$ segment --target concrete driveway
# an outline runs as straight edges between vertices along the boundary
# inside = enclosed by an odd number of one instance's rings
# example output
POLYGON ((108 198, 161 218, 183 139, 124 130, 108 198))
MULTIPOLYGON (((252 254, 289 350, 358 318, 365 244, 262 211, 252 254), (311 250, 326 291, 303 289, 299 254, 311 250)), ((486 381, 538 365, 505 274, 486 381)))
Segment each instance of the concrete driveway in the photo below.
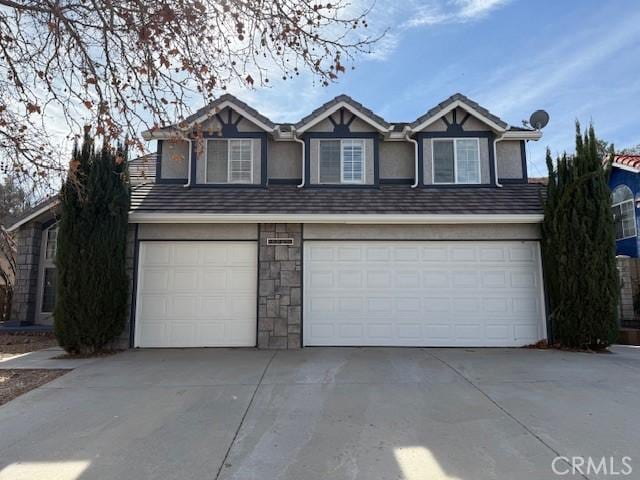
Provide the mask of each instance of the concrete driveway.
MULTIPOLYGON (((86 364, 59 379, 0 407, 0 480, 9 479, 163 479, 292 479, 410 479, 516 479, 568 478, 572 475, 555 476, 550 467, 555 456, 614 457, 614 466, 620 470, 622 456, 632 456, 633 478, 640 478, 640 349, 616 347, 614 354, 599 355, 516 349, 442 349, 320 348, 280 352, 234 349, 130 351, 86 364)), ((612 478, 599 472, 578 478, 612 478)), ((564 472, 568 464, 561 462, 555 465, 564 472)))

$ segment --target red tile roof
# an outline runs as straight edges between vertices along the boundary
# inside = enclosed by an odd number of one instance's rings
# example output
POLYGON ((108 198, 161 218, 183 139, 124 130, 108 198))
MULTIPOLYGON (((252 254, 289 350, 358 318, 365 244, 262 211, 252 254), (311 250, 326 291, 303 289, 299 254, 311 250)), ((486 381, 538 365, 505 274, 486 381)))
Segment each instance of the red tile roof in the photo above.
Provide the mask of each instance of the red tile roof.
POLYGON ((628 166, 635 169, 640 169, 640 155, 615 155, 614 159, 614 163, 618 163, 619 164, 628 166))

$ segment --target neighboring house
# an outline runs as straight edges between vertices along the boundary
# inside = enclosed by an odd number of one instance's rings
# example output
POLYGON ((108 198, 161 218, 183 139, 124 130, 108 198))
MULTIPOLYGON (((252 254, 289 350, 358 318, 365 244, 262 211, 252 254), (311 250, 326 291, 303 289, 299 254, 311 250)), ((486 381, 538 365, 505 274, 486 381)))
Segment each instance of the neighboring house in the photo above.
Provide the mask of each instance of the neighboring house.
MULTIPOLYGON (((232 95, 224 95, 177 126, 143 133, 144 139, 158 141, 155 182, 144 182, 133 189, 128 246, 132 293, 126 342, 134 347, 247 346, 282 348, 322 345, 445 346, 522 346, 548 337, 539 243, 543 215, 539 184, 528 184, 525 142, 541 138, 539 131, 513 127, 461 94, 453 95, 411 123, 390 123, 347 96, 338 96, 295 124, 276 124, 232 95)), ((44 205, 12 226, 27 247, 19 274, 30 278, 17 309, 25 322, 48 322, 52 304, 50 258, 56 246, 51 205, 44 205)))
POLYGON ((637 203, 640 199, 640 155, 616 155, 612 164, 609 183, 612 193, 612 205, 614 217, 616 236, 616 255, 623 255, 635 258, 639 256, 637 217, 638 217, 637 203))

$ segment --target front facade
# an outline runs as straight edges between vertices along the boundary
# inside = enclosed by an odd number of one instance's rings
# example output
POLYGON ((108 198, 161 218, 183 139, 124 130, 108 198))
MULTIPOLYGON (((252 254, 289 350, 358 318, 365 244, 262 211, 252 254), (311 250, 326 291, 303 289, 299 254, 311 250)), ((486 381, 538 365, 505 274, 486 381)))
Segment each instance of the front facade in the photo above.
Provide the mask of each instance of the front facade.
MULTIPOLYGON (((131 285, 130 319, 124 343, 134 347, 257 346, 263 348, 299 348, 305 346, 522 346, 548 337, 539 243, 542 214, 539 185, 528 185, 525 142, 540 139, 540 132, 512 127, 466 97, 457 93, 411 123, 390 123, 348 97, 338 96, 295 124, 276 124, 228 94, 176 126, 145 132, 145 139, 158 141, 154 177, 133 187, 128 256, 131 285)), ((45 309, 56 300, 45 295, 51 232, 42 218, 51 208, 12 228, 34 237, 30 271, 34 292, 24 308, 24 321, 49 322, 45 309)))
POLYGON ((636 207, 640 194, 640 155, 616 155, 612 164, 609 183, 612 193, 612 204, 616 234, 616 254, 635 258, 639 257, 638 232, 638 211, 636 207))

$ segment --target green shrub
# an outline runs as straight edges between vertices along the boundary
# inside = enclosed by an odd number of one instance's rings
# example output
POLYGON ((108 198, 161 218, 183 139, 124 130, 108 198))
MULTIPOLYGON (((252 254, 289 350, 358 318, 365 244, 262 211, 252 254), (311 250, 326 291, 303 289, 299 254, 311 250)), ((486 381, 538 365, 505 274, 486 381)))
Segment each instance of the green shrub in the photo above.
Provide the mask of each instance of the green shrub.
POLYGON ((128 279, 126 271, 125 256, 129 199, 125 155, 121 149, 114 149, 107 145, 97 149, 90 138, 86 137, 82 146, 74 148, 69 174, 60 194, 61 205, 56 262, 58 279, 56 304, 54 314, 54 329, 60 345, 71 354, 91 354, 108 348, 124 329, 128 292, 128 279))
POLYGON ((597 154, 597 142, 592 125, 582 138, 579 123, 576 127, 576 153, 571 157, 564 155, 557 159, 555 166, 547 150, 547 162, 549 177, 545 207, 545 219, 543 225, 543 250, 546 282, 552 308, 551 316, 554 339, 562 345, 571 348, 603 349, 616 340, 618 328, 617 309, 619 298, 619 283, 615 255, 615 235, 610 194, 603 159, 597 154))

